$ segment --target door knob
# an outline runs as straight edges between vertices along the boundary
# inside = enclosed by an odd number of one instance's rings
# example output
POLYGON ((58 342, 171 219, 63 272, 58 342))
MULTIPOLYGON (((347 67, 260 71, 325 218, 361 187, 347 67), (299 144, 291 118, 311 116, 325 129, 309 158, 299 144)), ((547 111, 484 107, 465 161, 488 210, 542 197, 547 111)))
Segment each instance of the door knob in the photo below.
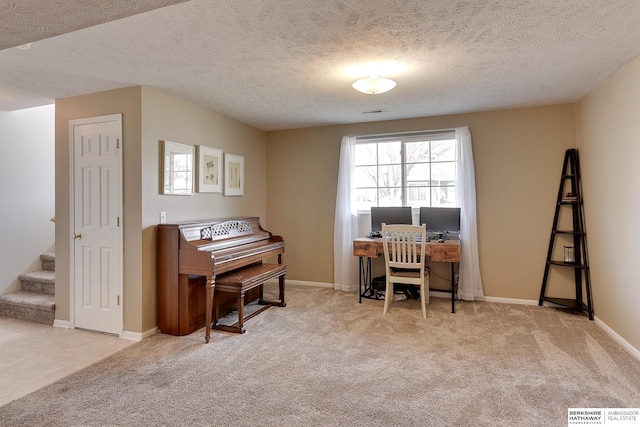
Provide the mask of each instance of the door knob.
POLYGON ((74 233, 73 235, 73 239, 81 239, 82 235, 80 234, 78 234, 74 233))

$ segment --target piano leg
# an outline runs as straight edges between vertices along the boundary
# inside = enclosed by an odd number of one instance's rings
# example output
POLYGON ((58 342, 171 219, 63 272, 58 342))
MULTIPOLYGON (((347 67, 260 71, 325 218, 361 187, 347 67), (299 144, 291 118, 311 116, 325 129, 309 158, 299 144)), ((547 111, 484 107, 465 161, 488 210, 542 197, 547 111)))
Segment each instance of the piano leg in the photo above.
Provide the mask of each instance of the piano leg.
POLYGON ((280 303, 275 305, 281 307, 286 307, 285 296, 285 275, 280 275, 278 281, 279 279, 279 297, 280 303))
POLYGON ((244 316, 244 308, 245 292, 241 291, 238 296, 238 329, 239 333, 245 333, 245 330, 243 326, 244 316))
MULTIPOLYGON (((280 307, 286 307, 285 298, 285 275, 281 275, 278 279, 279 285, 279 298, 280 302, 273 305, 276 305, 280 307)), ((278 264, 282 264, 283 263, 282 254, 278 254, 278 264)))
POLYGON ((205 342, 209 344, 211 328, 212 320, 212 312, 214 308, 214 303, 215 281, 214 276, 208 276, 206 284, 206 308, 205 319, 206 325, 205 342))

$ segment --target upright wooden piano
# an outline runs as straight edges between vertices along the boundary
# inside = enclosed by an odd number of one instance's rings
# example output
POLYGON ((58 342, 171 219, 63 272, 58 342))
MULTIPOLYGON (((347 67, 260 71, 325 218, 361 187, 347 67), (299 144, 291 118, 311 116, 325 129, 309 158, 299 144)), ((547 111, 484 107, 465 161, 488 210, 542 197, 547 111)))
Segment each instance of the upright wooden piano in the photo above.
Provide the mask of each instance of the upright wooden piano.
MULTIPOLYGON (((157 278, 157 317, 158 327, 161 332, 173 335, 187 335, 207 325, 205 341, 209 341, 212 313, 219 304, 214 302, 216 277, 240 270, 247 271, 255 267, 264 272, 263 262, 269 259, 277 259, 276 267, 282 270, 282 255, 284 251, 284 241, 282 237, 273 235, 261 227, 257 217, 239 217, 213 220, 172 224, 158 224, 157 278)), ((281 302, 284 307, 284 275, 280 279, 281 302)))

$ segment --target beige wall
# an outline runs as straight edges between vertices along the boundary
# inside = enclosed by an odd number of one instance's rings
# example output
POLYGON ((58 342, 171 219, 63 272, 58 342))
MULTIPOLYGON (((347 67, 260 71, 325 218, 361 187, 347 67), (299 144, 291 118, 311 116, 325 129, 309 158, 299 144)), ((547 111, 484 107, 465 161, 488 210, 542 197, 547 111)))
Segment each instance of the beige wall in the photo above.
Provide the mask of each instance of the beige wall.
POLYGON ((69 321, 70 245, 69 202, 69 120, 118 113, 123 113, 124 212, 124 331, 136 333, 144 333, 156 327, 155 272, 155 226, 159 221, 159 211, 166 211, 168 222, 246 215, 260 216, 266 225, 266 145, 264 132, 225 117, 206 109, 147 87, 132 87, 88 95, 56 100, 56 270, 56 319, 69 321), (192 196, 166 196, 160 194, 160 141, 165 139, 189 145, 206 145, 222 149, 226 152, 245 156, 245 197, 224 197, 219 194, 196 194, 192 196))
POLYGON ((124 264, 124 330, 138 331, 140 313, 133 308, 140 306, 141 292, 134 284, 140 283, 141 277, 140 261, 141 239, 139 230, 141 194, 139 161, 141 130, 140 126, 141 92, 139 86, 56 100, 55 118, 56 162, 56 309, 55 315, 57 320, 70 320, 70 262, 72 230, 70 224, 70 170, 69 120, 123 113, 123 128, 124 228, 123 232, 125 253, 124 264))
POLYGON ((640 197, 638 199, 640 144, 640 57, 628 64, 577 104, 576 121, 577 136, 584 190, 586 227, 588 234, 588 241, 595 316, 637 349, 640 349, 640 311, 638 305, 640 298, 640 264, 637 259, 640 254, 640 197))
MULTIPOLYGON (((574 105, 559 105, 545 107, 507 110, 393 121, 267 132, 267 212, 271 231, 283 235, 287 246, 285 258, 288 265, 288 279, 327 283, 333 283, 333 225, 340 143, 342 135, 360 135, 447 128, 467 125, 472 133, 476 175, 480 259, 485 295, 517 299, 538 300, 565 149, 575 147, 574 105)), ((550 291, 561 297, 567 296, 567 278, 561 275, 552 279, 550 291)))
POLYGON ((266 144, 264 132, 191 103, 165 94, 152 88, 142 87, 142 226, 142 307, 143 319, 142 330, 146 331, 156 326, 156 256, 156 229, 161 211, 167 212, 167 223, 189 220, 199 220, 237 216, 257 216, 261 218, 261 225, 267 229, 266 206, 266 144), (226 197, 221 194, 197 193, 192 196, 173 196, 160 194, 161 143, 162 139, 194 146, 201 145, 222 149, 224 153, 243 155, 245 164, 245 194, 241 197, 226 197))
POLYGON ((3 202, 2 223, 2 241, 6 243, 0 247, 0 294, 18 291, 21 286, 19 275, 23 273, 42 269, 40 254, 54 250, 55 224, 49 220, 55 214, 55 191, 54 184, 55 164, 53 158, 55 149, 54 132, 54 105, 38 107, 9 112, 0 111, 0 146, 2 154, 0 158, 0 198, 3 202))

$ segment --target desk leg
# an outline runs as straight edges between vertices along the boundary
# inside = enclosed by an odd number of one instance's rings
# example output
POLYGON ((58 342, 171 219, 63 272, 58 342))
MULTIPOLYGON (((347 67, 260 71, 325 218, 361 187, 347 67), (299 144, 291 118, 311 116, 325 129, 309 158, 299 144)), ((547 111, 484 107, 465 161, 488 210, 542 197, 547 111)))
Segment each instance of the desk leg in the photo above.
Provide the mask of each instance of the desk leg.
POLYGON ((454 262, 451 262, 451 297, 452 313, 455 313, 455 271, 454 262))
POLYGON ((359 303, 363 302, 362 301, 362 290, 364 271, 364 261, 362 256, 360 256, 359 259, 359 290, 358 288, 359 303))
POLYGON ((364 257, 360 256, 359 259, 359 287, 358 291, 359 297, 359 303, 363 302, 362 301, 362 295, 368 291, 372 293, 372 287, 371 278, 372 273, 371 258, 366 257, 366 263, 365 265, 364 257))
POLYGON ((361 256, 360 256, 358 261, 359 265, 358 276, 358 286, 359 284, 358 293, 359 301, 357 302, 361 303, 362 301, 362 295, 361 291, 362 287, 362 270, 363 260, 361 256))

